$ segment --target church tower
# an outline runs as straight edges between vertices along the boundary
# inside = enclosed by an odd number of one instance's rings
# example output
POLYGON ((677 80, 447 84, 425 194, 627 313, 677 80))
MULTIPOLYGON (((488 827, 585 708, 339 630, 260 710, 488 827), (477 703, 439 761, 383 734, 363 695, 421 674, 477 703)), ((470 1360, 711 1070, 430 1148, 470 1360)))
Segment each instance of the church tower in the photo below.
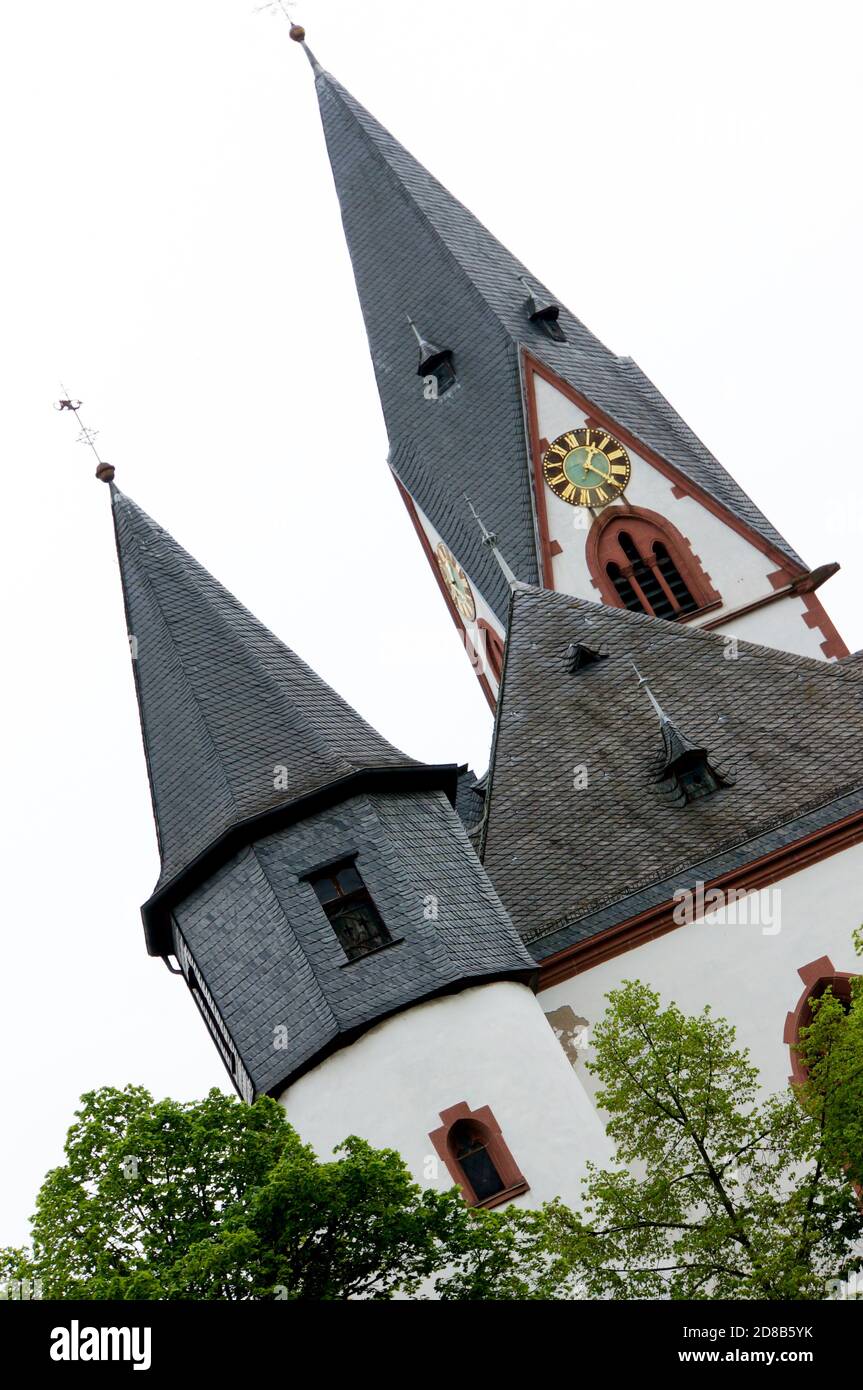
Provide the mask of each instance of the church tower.
POLYGON ((583 599, 729 635, 806 656, 832 660, 848 654, 814 590, 839 566, 808 567, 631 358, 613 354, 321 66, 307 50, 390 443, 389 463, 426 555, 493 708, 499 687, 511 588, 483 535, 491 534, 516 580, 583 599))
POLYGON ((113 484, 111 466, 99 465, 109 483, 135 681, 161 860, 159 881, 142 910, 147 948, 184 979, 238 1092, 249 1102, 264 1094, 279 1098, 304 1139, 324 1155, 352 1132, 402 1152, 415 1178, 444 1188, 460 1181, 470 1201, 491 1205, 530 1193, 532 1202, 575 1190, 586 1133, 602 1146, 602 1129, 579 1079, 568 1065, 535 997, 536 964, 511 922, 455 811, 458 767, 422 765, 393 747, 113 484))
POLYGON ((109 482, 139 710, 161 858, 159 882, 142 909, 147 947, 184 980, 241 1097, 277 1096, 304 1139, 324 1155, 350 1133, 400 1151, 417 1181, 459 1186, 471 1204, 576 1202, 585 1163, 609 1156, 588 1064, 591 1032, 611 988, 640 977, 694 1013, 707 1003, 732 1021, 771 1091, 782 1087, 809 990, 846 979, 863 863, 863 662, 847 653, 814 592, 836 566, 809 569, 630 359, 615 357, 374 121, 309 55, 389 435, 391 468, 450 610, 477 655, 478 673, 496 714, 489 769, 481 783, 454 764, 425 766, 392 746, 112 484, 113 468, 101 462, 97 475, 109 482))

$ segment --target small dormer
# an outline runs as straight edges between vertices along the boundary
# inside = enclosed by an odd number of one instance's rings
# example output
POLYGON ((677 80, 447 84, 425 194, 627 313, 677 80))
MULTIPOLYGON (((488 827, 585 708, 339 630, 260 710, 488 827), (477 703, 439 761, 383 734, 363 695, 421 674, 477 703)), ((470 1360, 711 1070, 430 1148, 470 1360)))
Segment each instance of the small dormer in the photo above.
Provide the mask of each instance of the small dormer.
POLYGON ((545 295, 542 291, 531 288, 522 276, 522 282, 528 291, 528 297, 525 306, 528 318, 550 338, 555 341, 566 342, 566 336, 559 322, 560 306, 545 295))
POLYGON ((581 642, 575 641, 568 645, 565 656, 566 669, 571 674, 576 674, 582 670, 607 658, 609 652, 591 648, 581 642))
POLYGON ((447 393, 456 383, 453 351, 448 348, 442 348, 425 338, 408 315, 408 321, 416 337, 418 348, 417 375, 423 378, 426 399, 438 399, 447 393))
POLYGON ((695 744, 679 731, 669 718, 664 717, 661 722, 661 731, 664 753, 664 762, 657 779, 680 806, 711 795, 722 788, 730 786, 731 782, 712 765, 707 748, 695 744))

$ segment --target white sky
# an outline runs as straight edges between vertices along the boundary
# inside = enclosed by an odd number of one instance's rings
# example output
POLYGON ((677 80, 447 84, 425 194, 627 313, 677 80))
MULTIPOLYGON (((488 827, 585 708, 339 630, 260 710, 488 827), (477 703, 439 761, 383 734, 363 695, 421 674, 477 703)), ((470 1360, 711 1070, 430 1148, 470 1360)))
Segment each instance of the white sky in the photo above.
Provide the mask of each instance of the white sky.
MULTIPOLYGON (((6 1132, 0 1188, 0 1244, 24 1240, 37 1186, 60 1152, 78 1095, 88 1088, 133 1081, 184 1099, 228 1083, 185 988, 145 953, 138 907, 155 885, 157 860, 108 505, 70 420, 50 409, 61 380, 78 396, 122 487, 399 746, 422 758, 485 765, 491 720, 385 466, 387 444, 307 63, 277 14, 255 12, 255 0, 20 0, 0 12, 0 116, 3 130, 2 321, 4 647, 2 801, 5 876, 2 1002, 6 1132), (352 490, 333 497, 333 467, 352 490)), ((811 566, 837 559, 844 568, 820 594, 850 647, 863 646, 858 416, 861 302, 859 7, 752 0, 546 0, 416 4, 395 0, 308 0, 296 9, 318 58, 614 350, 633 355, 811 566)))

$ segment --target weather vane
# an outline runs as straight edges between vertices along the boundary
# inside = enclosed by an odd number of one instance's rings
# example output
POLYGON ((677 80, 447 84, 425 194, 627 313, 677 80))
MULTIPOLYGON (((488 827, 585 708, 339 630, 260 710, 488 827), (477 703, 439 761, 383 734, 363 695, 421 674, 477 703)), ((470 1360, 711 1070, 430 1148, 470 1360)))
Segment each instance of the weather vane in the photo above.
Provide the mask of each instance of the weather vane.
MULTIPOLYGON (((264 0, 264 2, 256 7, 256 14, 264 11, 279 12, 288 20, 290 26, 290 37, 300 43, 304 42, 305 36, 305 28, 293 17, 285 0, 264 0)), ((291 4, 291 9, 295 7, 291 4)))
POLYGON ((284 0, 264 0, 264 2, 256 7, 256 13, 260 13, 264 11, 280 11, 293 27, 296 22, 293 18, 284 0))
POLYGON ((116 472, 114 466, 102 459, 94 443, 99 432, 86 426, 80 416, 81 400, 71 396, 61 382, 62 397, 54 403, 54 408, 60 412, 70 411, 75 417, 80 430, 76 441, 90 447, 97 461, 96 475, 102 482, 111 483, 116 472))

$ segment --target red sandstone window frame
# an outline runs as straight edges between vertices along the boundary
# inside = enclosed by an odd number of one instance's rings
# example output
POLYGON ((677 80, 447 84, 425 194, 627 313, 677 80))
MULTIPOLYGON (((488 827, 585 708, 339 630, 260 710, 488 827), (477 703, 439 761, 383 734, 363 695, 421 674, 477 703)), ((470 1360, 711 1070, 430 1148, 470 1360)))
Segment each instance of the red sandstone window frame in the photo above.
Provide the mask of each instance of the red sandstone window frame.
POLYGON ((465 1100, 439 1112, 442 1125, 428 1136, 455 1184, 461 1188, 466 1205, 487 1208, 496 1207, 530 1190, 529 1185, 519 1168, 503 1136, 501 1129, 489 1105, 472 1111, 465 1100), (502 1189, 483 1200, 479 1200, 467 1176, 455 1155, 452 1139, 453 1130, 461 1121, 467 1121, 483 1138, 489 1155, 504 1185, 502 1189))
POLYGON ((854 972, 836 971, 829 956, 823 956, 798 969, 798 973, 804 984, 804 989, 794 1010, 787 1012, 783 1040, 789 1047, 792 1071, 788 1082, 793 1086, 803 1084, 807 1079, 808 1073, 797 1049, 801 1029, 810 1025, 812 1021, 811 999, 819 997, 831 986, 835 996, 841 999, 850 999, 850 982, 855 976, 854 972))
POLYGON ((611 563, 617 564, 623 577, 628 581, 646 614, 655 616, 654 609, 633 573, 634 566, 620 550, 616 537, 622 532, 629 533, 643 561, 651 571, 663 594, 675 611, 670 621, 687 621, 722 604, 722 600, 687 539, 668 519, 648 509, 628 504, 608 507, 596 518, 588 534, 586 546, 586 559, 593 583, 606 605, 620 607, 626 606, 606 568, 611 563), (657 542, 662 545, 696 605, 694 609, 683 611, 660 567, 653 548, 657 542))
POLYGON ((504 655, 504 642, 495 628, 486 619, 477 619, 477 626, 482 636, 483 653, 486 667, 499 686, 502 675, 504 655))

